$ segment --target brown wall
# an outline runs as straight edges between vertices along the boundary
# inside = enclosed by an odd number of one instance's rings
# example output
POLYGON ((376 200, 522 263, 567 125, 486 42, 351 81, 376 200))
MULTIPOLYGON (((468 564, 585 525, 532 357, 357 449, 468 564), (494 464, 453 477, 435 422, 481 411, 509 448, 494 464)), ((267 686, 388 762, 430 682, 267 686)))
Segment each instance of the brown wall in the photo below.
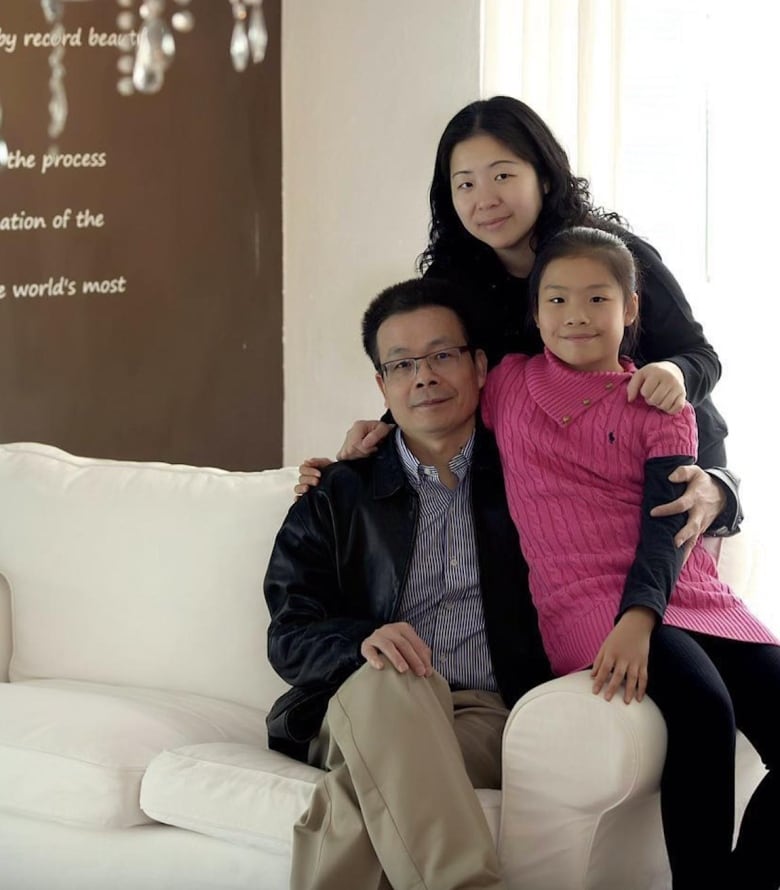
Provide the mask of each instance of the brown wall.
POLYGON ((192 0, 196 26, 191 34, 177 36, 177 54, 159 95, 122 97, 116 92, 117 49, 86 46, 89 31, 116 32, 117 5, 107 1, 66 4, 66 31, 82 30, 82 48, 68 48, 65 59, 70 118, 58 145, 62 154, 105 153, 105 167, 39 171, 47 150, 48 49, 23 46, 24 33, 48 30, 38 4, 27 0, 2 0, 0 7, 0 99, 4 112, 3 132, 10 150, 35 155, 35 168, 0 172, 0 225, 21 212, 45 219, 46 230, 0 231, 0 441, 40 441, 91 456, 163 460, 252 470, 282 463, 282 324, 280 0, 264 0, 270 40, 265 61, 239 75, 232 70, 228 52, 232 21, 228 2, 192 0), (64 280, 66 292, 34 297, 17 295, 19 286, 64 280), (104 226, 77 228, 76 213, 83 210, 104 214, 104 226), (122 292, 84 294, 84 282, 113 280, 122 292), (67 228, 53 229, 53 219, 67 208, 73 212, 67 228), (2 43, 7 34, 17 34, 16 50, 9 53, 2 43))

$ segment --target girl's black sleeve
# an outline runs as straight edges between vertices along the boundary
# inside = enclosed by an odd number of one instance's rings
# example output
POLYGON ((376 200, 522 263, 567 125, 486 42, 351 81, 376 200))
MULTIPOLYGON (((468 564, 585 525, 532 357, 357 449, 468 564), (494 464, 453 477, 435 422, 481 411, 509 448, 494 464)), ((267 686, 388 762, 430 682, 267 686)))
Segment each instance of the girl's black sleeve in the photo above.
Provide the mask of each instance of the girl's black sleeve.
POLYGON ((687 514, 679 514, 667 517, 651 517, 650 509, 679 497, 685 489, 685 484, 671 483, 667 477, 679 466, 693 464, 690 456, 671 456, 648 459, 645 464, 645 477, 639 542, 634 561, 628 573, 616 621, 630 608, 640 606, 651 608, 662 619, 669 599, 683 565, 684 548, 675 546, 674 537, 687 521, 687 514))

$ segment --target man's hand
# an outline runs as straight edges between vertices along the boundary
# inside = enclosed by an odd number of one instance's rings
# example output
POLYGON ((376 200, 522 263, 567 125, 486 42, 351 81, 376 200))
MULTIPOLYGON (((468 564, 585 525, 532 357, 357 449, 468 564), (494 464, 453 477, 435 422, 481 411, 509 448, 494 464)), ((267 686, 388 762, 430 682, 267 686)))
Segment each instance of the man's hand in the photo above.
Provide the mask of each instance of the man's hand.
POLYGON ((648 608, 640 606, 628 609, 605 639, 594 661, 591 675, 594 679, 593 686, 593 693, 598 695, 606 682, 605 699, 609 701, 625 679, 624 702, 629 703, 634 697, 640 702, 644 696, 648 679, 647 668, 650 636, 657 620, 657 614, 648 608))
POLYGON ((334 462, 328 458, 310 458, 303 461, 299 468, 299 476, 298 483, 294 488, 295 495, 300 496, 306 493, 310 488, 315 487, 319 484, 321 476, 321 470, 334 462))
POLYGON ((629 382, 627 390, 628 401, 632 403, 640 394, 649 405, 653 406, 666 413, 672 414, 679 413, 685 405, 686 393, 684 378, 681 369, 675 363, 668 361, 662 361, 645 365, 636 371, 629 382))
POLYGON ((686 558, 700 536, 713 522, 726 506, 727 500, 725 492, 721 485, 697 465, 680 466, 668 476, 669 480, 676 483, 686 483, 687 487, 681 496, 673 501, 657 506, 651 510, 650 515, 656 517, 663 517, 687 512, 687 522, 674 538, 677 548, 685 546, 685 554, 686 558))
POLYGON ((408 669, 418 676, 429 677, 433 672, 430 648, 418 635, 412 626, 404 621, 384 625, 376 630, 362 642, 360 652, 372 667, 381 670, 384 666, 383 654, 399 673, 405 673, 408 669))
POLYGON ((387 436, 394 427, 379 420, 364 420, 355 422, 347 433, 345 440, 337 454, 337 460, 349 460, 368 456, 376 452, 378 444, 387 436))

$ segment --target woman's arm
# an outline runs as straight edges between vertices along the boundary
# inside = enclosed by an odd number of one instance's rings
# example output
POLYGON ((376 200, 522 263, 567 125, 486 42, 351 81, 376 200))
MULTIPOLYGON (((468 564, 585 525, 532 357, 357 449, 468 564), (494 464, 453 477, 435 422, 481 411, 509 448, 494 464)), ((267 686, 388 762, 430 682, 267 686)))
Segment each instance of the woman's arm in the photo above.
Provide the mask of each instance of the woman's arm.
POLYGON ((681 370, 684 380, 687 400, 695 406, 711 393, 721 374, 721 364, 714 349, 705 336, 702 327, 695 319, 691 308, 680 286, 655 249, 646 242, 628 234, 626 240, 637 261, 640 272, 640 303, 641 323, 637 354, 638 363, 644 364, 671 361, 681 370))

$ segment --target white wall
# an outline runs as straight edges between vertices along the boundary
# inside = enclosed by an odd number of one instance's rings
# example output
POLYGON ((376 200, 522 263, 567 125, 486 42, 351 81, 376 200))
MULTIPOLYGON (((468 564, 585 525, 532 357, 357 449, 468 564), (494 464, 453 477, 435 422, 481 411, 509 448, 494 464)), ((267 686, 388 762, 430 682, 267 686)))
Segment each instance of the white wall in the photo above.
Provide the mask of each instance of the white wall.
POLYGON ((380 416, 383 407, 370 364, 360 345, 360 316, 372 297, 387 285, 415 274, 414 262, 424 246, 428 218, 427 195, 437 141, 446 122, 461 106, 479 97, 480 57, 480 1, 470 0, 283 0, 282 37, 285 398, 284 421, 284 463, 295 464, 308 455, 334 455, 351 421, 380 416))

